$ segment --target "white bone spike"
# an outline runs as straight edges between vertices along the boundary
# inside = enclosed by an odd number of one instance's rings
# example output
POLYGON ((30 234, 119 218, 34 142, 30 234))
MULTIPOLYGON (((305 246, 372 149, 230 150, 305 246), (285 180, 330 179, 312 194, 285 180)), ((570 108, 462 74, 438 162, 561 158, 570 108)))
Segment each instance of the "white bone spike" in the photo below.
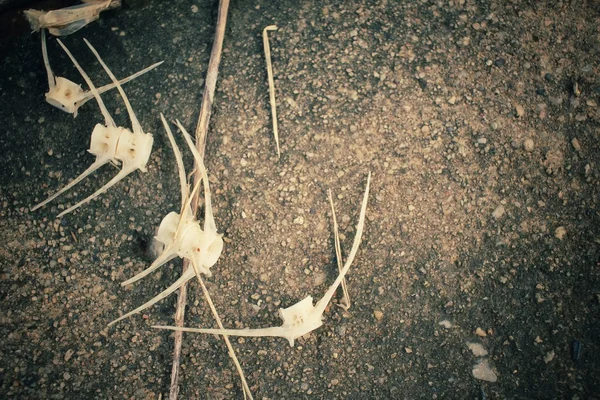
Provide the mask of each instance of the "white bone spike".
POLYGON ((105 71, 110 77, 113 81, 117 88, 126 106, 132 125, 132 129, 134 133, 143 133, 142 129, 129 101, 125 93, 119 83, 117 79, 112 72, 104 62, 94 47, 84 37, 84 41, 90 49, 97 59, 102 66, 105 71))
POLYGON ((308 296, 295 304, 285 309, 280 309, 279 314, 283 321, 282 326, 276 327, 253 329, 212 329, 190 328, 170 326, 152 326, 155 328, 189 332, 235 336, 255 337, 270 336, 282 337, 288 340, 292 347, 295 340, 318 328, 322 325, 322 317, 325 309, 335 292, 347 273, 356 255, 362 236, 370 186, 370 182, 371 174, 369 173, 362 203, 360 215, 352 248, 344 266, 337 278, 324 295, 314 307, 312 297, 308 296))
POLYGON ((43 59, 47 74, 49 88, 50 92, 56 85, 56 80, 50 65, 47 51, 46 34, 45 30, 43 28, 41 31, 42 51, 43 59))
POLYGON ((130 169, 123 168, 120 172, 107 183, 95 192, 86 198, 80 201, 74 205, 63 211, 57 215, 57 218, 61 218, 65 215, 73 211, 82 205, 83 205, 105 192, 113 186, 123 179, 132 172, 134 172, 136 168, 128 168, 130 169))
POLYGON ((48 198, 42 202, 31 208, 31 211, 34 211, 50 202, 63 193, 68 190, 99 168, 113 159, 111 156, 104 156, 100 157, 97 157, 96 161, 92 165, 76 178, 71 181, 71 182, 48 198))
MULTIPOLYGON (((119 84, 123 85, 124 84, 133 80, 148 72, 162 64, 165 61, 160 61, 149 66, 123 79, 119 80, 119 84)), ((75 106, 77 109, 90 100, 94 97, 93 93, 89 92, 84 92, 84 93, 79 101, 75 102, 75 106)), ((114 88, 117 86, 115 83, 111 83, 98 88, 97 87, 97 92, 101 94, 114 88)))
POLYGON ((175 291, 184 284, 195 277, 195 273, 193 268, 188 268, 182 276, 178 279, 170 286, 165 290, 147 302, 137 308, 118 318, 108 324, 110 326, 139 312, 145 309, 150 307, 155 304, 159 301, 165 298, 175 291))
POLYGON ((190 135, 178 120, 176 120, 176 124, 181 131, 194 157, 198 169, 199 167, 204 183, 205 213, 204 230, 208 232, 214 232, 216 235, 216 225, 213 214, 209 183, 206 169, 201 156, 195 146, 190 135))
POLYGON ((180 186, 182 204, 181 207, 181 213, 185 210, 186 200, 188 197, 188 187, 186 178, 185 173, 185 169, 182 156, 180 151, 176 143, 173 135, 167 122, 162 113, 161 112, 160 116, 164 127, 167 133, 168 138, 175 155, 178 174, 180 186))

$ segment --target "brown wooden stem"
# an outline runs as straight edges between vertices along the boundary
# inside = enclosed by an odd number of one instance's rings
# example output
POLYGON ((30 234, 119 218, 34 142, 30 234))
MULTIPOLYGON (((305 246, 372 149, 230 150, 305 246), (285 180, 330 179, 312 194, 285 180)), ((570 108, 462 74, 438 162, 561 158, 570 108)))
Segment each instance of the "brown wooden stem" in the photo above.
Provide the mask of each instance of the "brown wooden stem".
MULTIPOLYGON (((195 134, 196 142, 196 146, 200 154, 204 159, 206 138, 209 124, 221 57, 223 41, 224 37, 229 4, 229 0, 220 0, 219 5, 218 16, 215 35, 205 83, 205 88, 198 123, 195 134)), ((178 396, 179 385, 180 358, 182 343, 182 331, 175 332, 173 360, 169 398, 171 400, 176 400, 178 396)), ((185 314, 185 308, 187 300, 187 284, 184 284, 180 287, 175 318, 175 326, 183 326, 185 314)), ((195 216, 199 203, 199 192, 196 192, 192 202, 192 211, 195 216)), ((202 178, 198 167, 194 175, 194 185, 202 178)), ((183 267, 183 272, 185 272, 189 266, 188 260, 184 260, 183 267)))

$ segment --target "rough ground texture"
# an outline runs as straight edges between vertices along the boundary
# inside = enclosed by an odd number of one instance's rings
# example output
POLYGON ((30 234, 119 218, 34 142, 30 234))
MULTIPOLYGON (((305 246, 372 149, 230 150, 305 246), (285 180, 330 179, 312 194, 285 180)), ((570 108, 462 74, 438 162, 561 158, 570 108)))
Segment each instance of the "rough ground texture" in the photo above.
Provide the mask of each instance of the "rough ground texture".
MULTIPOLYGON (((206 159, 211 179, 216 221, 227 243, 207 287, 227 327, 264 327, 280 324, 276 311, 310 295, 318 299, 337 275, 327 191, 333 189, 345 253, 349 252, 368 170, 374 173, 365 234, 348 282, 354 306, 347 312, 330 305, 324 325, 291 348, 283 338, 233 340, 255 398, 538 399, 592 399, 600 393, 600 193, 600 7, 596 1, 545 2, 507 1, 355 1, 342 3, 327 1, 235 2, 231 5, 206 159), (278 161, 272 134, 261 32, 270 23, 281 28, 270 34, 283 156, 278 161)), ((125 76, 157 60, 166 60, 161 67, 124 87, 146 131, 154 133, 155 143, 147 174, 137 172, 98 199, 58 221, 59 210, 92 192, 117 172, 108 165, 50 205, 32 214, 28 209, 81 173, 94 159, 86 151, 94 124, 103 120, 94 101, 84 105, 76 119, 45 103, 46 80, 38 35, 26 32, 1 40, 0 145, 0 299, 0 398, 157 398, 168 393, 173 335, 149 326, 172 323, 176 295, 108 329, 107 323, 158 293, 180 276, 180 259, 125 289, 119 284, 153 261, 147 247, 162 217, 180 206, 174 158, 158 116, 161 111, 194 131, 216 18, 216 3, 204 1, 130 1, 64 41, 95 81, 104 85, 108 79, 81 39, 90 39, 117 76, 125 76)), ((212 335, 184 335, 180 397, 217 399, 242 398, 239 382, 222 342, 212 335)), ((186 326, 215 326, 197 283, 191 283, 186 326)), ((58 75, 83 82, 54 39, 48 45, 52 65, 58 75)), ((115 90, 102 96, 119 124, 129 125, 122 101, 115 90)))

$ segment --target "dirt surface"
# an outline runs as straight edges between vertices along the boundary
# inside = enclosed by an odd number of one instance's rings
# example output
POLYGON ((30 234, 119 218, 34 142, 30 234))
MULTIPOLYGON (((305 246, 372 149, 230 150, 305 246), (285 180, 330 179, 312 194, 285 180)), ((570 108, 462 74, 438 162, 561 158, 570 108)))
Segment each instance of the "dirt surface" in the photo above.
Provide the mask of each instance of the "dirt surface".
MULTIPOLYGON (((600 208, 599 200, 600 160, 600 6, 595 2, 454 1, 238 2, 231 4, 213 116, 206 151, 217 226, 225 239, 225 249, 206 284, 227 328, 279 326, 278 307, 288 307, 308 295, 319 299, 337 274, 327 190, 333 190, 346 255, 351 246, 368 171, 373 173, 364 239, 347 281, 354 304, 348 312, 330 305, 323 326, 291 347, 283 338, 234 339, 234 345, 255 398, 424 399, 592 399, 600 394, 600 208), (261 32, 270 23, 281 28, 270 34, 282 153, 278 161, 272 133, 261 32), (476 378, 487 365, 490 382, 476 378)), ((137 172, 91 203, 58 221, 54 216, 107 181, 118 171, 108 165, 50 205, 33 213, 27 210, 77 176, 94 161, 88 151, 90 131, 102 118, 94 100, 83 106, 76 119, 44 102, 47 80, 42 62, 39 34, 25 33, 0 41, 0 121, 0 186, 0 299, 0 398, 165 398, 169 389, 173 336, 150 325, 173 323, 175 295, 109 329, 106 324, 154 296, 180 276, 182 263, 178 258, 143 280, 123 289, 119 284, 153 262, 148 245, 163 216, 179 208, 180 196, 173 154, 159 119, 159 112, 193 130, 197 119, 216 17, 216 3, 203 1, 129 1, 64 41, 96 83, 109 81, 81 38, 91 41, 117 76, 125 76, 161 59, 164 65, 124 87, 145 130, 156 138, 147 174, 137 172)), ((242 399, 239 381, 222 342, 211 335, 184 335, 180 398, 242 399)), ((186 326, 215 326, 197 283, 190 284, 186 326)), ((84 82, 53 38, 48 43, 51 66, 59 76, 84 82)), ((115 90, 102 97, 120 125, 130 126, 124 106, 115 90)))

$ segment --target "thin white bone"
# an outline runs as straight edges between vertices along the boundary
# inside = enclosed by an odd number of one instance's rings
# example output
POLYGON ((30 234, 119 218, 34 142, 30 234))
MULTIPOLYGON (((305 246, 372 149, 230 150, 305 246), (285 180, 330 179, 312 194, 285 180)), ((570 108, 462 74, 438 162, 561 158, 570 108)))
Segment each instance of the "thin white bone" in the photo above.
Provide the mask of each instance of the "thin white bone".
MULTIPOLYGON (((47 50, 45 29, 42 29, 41 37, 42 43, 42 54, 48 78, 49 90, 45 95, 46 101, 57 108, 72 114, 76 117, 78 113, 78 109, 89 100, 95 97, 93 92, 83 90, 81 86, 63 77, 56 77, 53 72, 50 65, 47 50)), ((155 68, 164 62, 161 61, 143 69, 119 81, 121 85, 131 81, 155 68)), ((116 83, 111 83, 95 89, 101 94, 116 87, 116 83)))
POLYGON ((165 118, 161 112, 160 116, 164 127, 167 132, 168 138, 175 155, 178 174, 180 186, 182 206, 181 204, 181 213, 185 208, 186 200, 188 195, 187 191, 188 191, 187 181, 185 173, 185 169, 182 155, 176 143, 172 133, 165 118))
MULTIPOLYGON (((230 357, 234 363, 242 384, 244 395, 244 399, 248 398, 253 400, 252 394, 246 380, 245 375, 235 353, 235 352, 227 335, 223 335, 223 339, 228 349, 230 357)), ((200 271, 195 261, 192 258, 192 265, 203 292, 219 328, 224 329, 222 322, 220 318, 208 291, 202 279, 200 271)))
POLYGON ((63 211, 57 215, 57 218, 61 218, 65 215, 73 211, 82 205, 87 203, 98 196, 105 192, 124 178, 131 173, 135 171, 136 168, 124 168, 120 172, 107 183, 88 197, 80 201, 74 205, 63 211))
POLYGON ((46 33, 44 29, 42 29, 41 34, 42 47, 42 51, 43 59, 47 74, 49 89, 50 92, 56 85, 55 77, 51 68, 49 61, 47 50, 46 37, 46 33))
POLYGON ((211 199, 209 183, 206 169, 204 165, 202 156, 200 155, 189 134, 179 121, 176 119, 176 124, 181 131, 194 157, 196 164, 196 168, 199 168, 201 174, 204 182, 205 212, 204 230, 207 232, 213 232, 216 234, 217 231, 213 213, 211 199))
POLYGON ((140 312, 147 308, 152 306, 161 300, 167 297, 172 293, 178 289, 184 284, 195 277, 195 272, 192 268, 188 268, 174 283, 165 290, 147 302, 109 323, 108 326, 110 326, 130 316, 140 312))
POLYGON ((155 328, 198 333, 254 337, 270 336, 281 337, 287 339, 293 348, 295 340, 318 328, 323 324, 322 319, 325 309, 328 304, 347 273, 356 255, 362 236, 370 185, 371 174, 369 173, 362 203, 360 215, 352 248, 342 270, 336 279, 321 299, 313 307, 313 300, 310 295, 295 304, 285 309, 279 309, 279 314, 283 321, 282 326, 276 327, 253 329, 212 329, 190 328, 170 326, 152 326, 155 328))
POLYGON ((143 133, 141 126, 124 91, 123 90, 117 79, 112 72, 104 62, 94 47, 84 37, 84 41, 90 49, 111 79, 116 86, 124 102, 130 118, 132 125, 132 131, 135 133, 143 133))
POLYGON ((94 163, 80 175, 64 187, 58 191, 42 202, 31 208, 31 211, 34 211, 50 202, 63 193, 68 190, 99 168, 110 161, 111 161, 111 157, 98 157, 94 163))

